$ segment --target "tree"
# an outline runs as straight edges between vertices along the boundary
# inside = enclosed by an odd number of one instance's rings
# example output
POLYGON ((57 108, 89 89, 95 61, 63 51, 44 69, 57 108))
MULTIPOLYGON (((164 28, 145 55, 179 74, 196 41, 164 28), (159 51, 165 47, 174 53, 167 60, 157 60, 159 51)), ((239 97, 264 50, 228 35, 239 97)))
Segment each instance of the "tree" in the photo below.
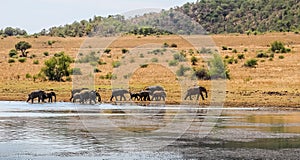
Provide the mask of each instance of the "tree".
POLYGON ((22 41, 18 42, 15 46, 15 49, 18 50, 20 50, 22 54, 22 57, 27 57, 27 53, 26 50, 32 47, 28 42, 24 41, 22 41))
POLYGON ((217 78, 226 79, 230 79, 229 74, 229 72, 225 63, 223 63, 223 61, 220 55, 216 53, 212 55, 214 56, 213 57, 210 62, 210 75, 212 79, 219 79, 217 78))
POLYGON ((63 81, 63 77, 65 76, 69 76, 70 75, 69 70, 70 64, 74 61, 69 56, 64 54, 64 52, 60 52, 62 53, 56 54, 59 56, 55 56, 45 61, 45 65, 41 70, 42 74, 43 72, 47 78, 48 76, 48 80, 53 81, 63 81))
POLYGON ((192 65, 196 65, 196 62, 198 62, 198 59, 194 56, 192 56, 191 59, 192 65))

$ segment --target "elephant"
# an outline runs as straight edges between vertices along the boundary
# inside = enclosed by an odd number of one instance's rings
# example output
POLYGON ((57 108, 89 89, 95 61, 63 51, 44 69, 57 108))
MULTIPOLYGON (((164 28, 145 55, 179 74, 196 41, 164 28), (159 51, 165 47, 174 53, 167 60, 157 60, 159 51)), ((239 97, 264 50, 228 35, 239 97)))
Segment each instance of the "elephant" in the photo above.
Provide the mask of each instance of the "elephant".
POLYGON ((56 102, 56 96, 55 92, 51 91, 52 92, 45 93, 43 96, 43 100, 48 98, 48 102, 52 102, 51 103, 53 102, 52 97, 54 97, 54 102, 56 102))
POLYGON ((156 101, 161 100, 161 97, 165 102, 166 92, 164 91, 154 91, 152 97, 151 101, 153 101, 155 98, 156 101))
POLYGON ((111 102, 114 96, 117 102, 118 100, 118 98, 116 97, 120 96, 120 101, 122 101, 123 97, 126 102, 126 98, 124 94, 126 94, 130 92, 124 89, 115 89, 113 90, 112 91, 112 95, 110 99, 111 102))
POLYGON ((154 91, 164 91, 164 88, 160 86, 149 86, 145 88, 146 91, 150 91, 150 95, 152 95, 154 91))
POLYGON ((191 96, 193 95, 197 95, 197 100, 199 100, 199 95, 201 95, 203 101, 204 99, 204 97, 202 92, 204 92, 206 94, 206 98, 208 97, 207 92, 207 91, 204 87, 200 86, 195 86, 197 87, 193 87, 187 90, 187 93, 184 99, 185 100, 188 98, 186 97, 190 97, 190 100, 192 100, 191 96))
POLYGON ((28 93, 28 98, 26 102, 29 102, 30 99, 32 104, 34 100, 36 98, 38 98, 38 100, 39 104, 41 100, 43 102, 44 101, 44 97, 46 94, 46 92, 42 90, 38 90, 34 91, 29 94, 28 93))
POLYGON ((141 102, 142 101, 150 101, 150 91, 145 90, 143 92, 142 90, 139 94, 141 102))
POLYGON ((140 100, 140 93, 133 93, 129 92, 130 95, 130 99, 133 100, 140 100))
POLYGON ((71 96, 70 100, 71 102, 74 96, 74 94, 79 93, 84 90, 88 90, 88 88, 81 88, 79 89, 73 89, 71 92, 71 96))
POLYGON ((98 98, 98 102, 101 102, 101 97, 99 93, 94 90, 82 90, 81 92, 77 93, 76 92, 73 96, 73 102, 76 102, 76 100, 81 100, 78 102, 83 103, 89 100, 89 102, 91 105, 93 100, 95 104, 96 103, 97 103, 96 99, 98 98))

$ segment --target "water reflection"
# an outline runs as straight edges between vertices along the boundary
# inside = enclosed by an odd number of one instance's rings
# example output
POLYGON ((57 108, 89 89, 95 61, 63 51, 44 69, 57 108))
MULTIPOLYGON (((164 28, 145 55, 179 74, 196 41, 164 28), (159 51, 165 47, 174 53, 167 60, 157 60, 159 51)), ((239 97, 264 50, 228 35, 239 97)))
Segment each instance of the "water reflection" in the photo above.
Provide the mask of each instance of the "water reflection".
POLYGON ((207 111, 186 106, 180 109, 174 106, 170 106, 147 108, 124 106, 100 105, 83 105, 79 106, 69 103, 64 103, 33 105, 21 102, 0 102, 0 159, 14 159, 14 157, 21 157, 24 159, 31 159, 32 157, 44 159, 56 159, 64 157, 81 158, 96 157, 112 159, 136 158, 146 157, 146 159, 173 159, 222 158, 226 157, 235 158, 246 158, 250 155, 254 158, 265 158, 272 155, 276 158, 281 158, 279 153, 285 153, 294 158, 296 150, 300 148, 300 112, 281 112, 238 109, 224 109, 222 115, 213 117, 212 119, 218 119, 217 124, 210 134, 203 138, 198 136, 201 131, 200 127, 209 126, 212 121, 202 122, 207 111), (144 150, 136 150, 136 147, 141 145, 141 140, 145 143, 153 143, 162 144, 167 143, 169 144, 154 151, 150 148, 145 147, 144 150), (177 128, 181 127, 186 124, 190 124, 179 138, 174 141, 174 137, 179 136, 177 128), (172 129, 162 130, 172 122, 172 129), (148 139, 144 138, 148 135, 148 139), (262 152, 267 154, 259 154, 262 152))

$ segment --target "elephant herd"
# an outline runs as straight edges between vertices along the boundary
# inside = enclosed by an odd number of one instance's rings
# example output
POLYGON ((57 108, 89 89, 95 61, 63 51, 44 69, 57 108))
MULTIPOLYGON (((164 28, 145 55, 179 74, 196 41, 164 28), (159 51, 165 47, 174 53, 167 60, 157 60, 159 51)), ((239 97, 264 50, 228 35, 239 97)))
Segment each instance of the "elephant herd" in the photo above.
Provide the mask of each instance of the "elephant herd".
MULTIPOLYGON (((125 89, 114 89, 112 90, 112 94, 110 98, 110 102, 111 101, 115 98, 116 101, 126 101, 126 97, 125 94, 129 94, 130 96, 130 100, 145 101, 158 101, 162 100, 165 101, 167 95, 163 87, 159 86, 148 86, 143 90, 139 92, 133 93, 125 89)), ((74 103, 78 102, 81 103, 90 103, 90 104, 94 103, 101 102, 101 98, 100 94, 96 91, 94 90, 90 90, 87 88, 82 88, 78 89, 73 89, 71 92, 71 96, 70 101, 74 103)), ((31 100, 31 104, 35 98, 38 98, 38 102, 44 102, 45 99, 48 99, 48 102, 53 102, 52 96, 53 98, 54 96, 54 102, 56 102, 56 95, 53 91, 49 92, 46 92, 42 90, 38 90, 30 93, 28 96, 27 103, 31 100)), ((190 101, 191 100, 193 95, 197 95, 197 101, 199 98, 200 95, 203 101, 204 97, 203 93, 205 93, 205 97, 207 98, 207 91, 204 87, 200 86, 194 86, 186 91, 186 95, 184 99, 186 100, 189 96, 190 101)))

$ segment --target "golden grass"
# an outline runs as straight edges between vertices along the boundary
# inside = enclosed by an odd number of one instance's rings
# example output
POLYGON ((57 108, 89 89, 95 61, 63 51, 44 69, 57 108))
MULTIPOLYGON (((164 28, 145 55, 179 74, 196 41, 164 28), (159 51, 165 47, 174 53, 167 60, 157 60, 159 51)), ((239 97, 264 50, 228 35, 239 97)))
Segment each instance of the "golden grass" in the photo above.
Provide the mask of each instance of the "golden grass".
MULTIPOLYGON (((246 107, 257 106, 300 107, 300 80, 300 76, 299 72, 300 66, 300 39, 299 35, 291 33, 269 33, 261 35, 251 36, 237 34, 223 35, 212 35, 211 37, 224 58, 225 55, 237 57, 237 54, 244 54, 246 58, 242 60, 238 60, 238 64, 229 64, 231 80, 226 81, 226 97, 225 106, 232 106, 246 107), (271 42, 278 40, 287 44, 287 47, 292 49, 292 53, 284 54, 276 54, 272 62, 267 59, 263 62, 260 62, 256 68, 247 68, 242 66, 247 59, 255 57, 259 50, 267 51, 271 42), (234 53, 230 50, 226 51, 221 50, 222 46, 227 46, 238 51, 238 53, 234 53), (275 92, 280 93, 283 95, 268 94, 268 92, 275 92), (284 55, 285 59, 279 59, 278 55, 284 55), (248 52, 243 52, 246 47, 248 52)), ((72 87, 72 82, 39 82, 24 78, 27 73, 33 75, 38 73, 43 65, 44 61, 57 52, 63 51, 75 59, 76 55, 84 49, 95 49, 101 53, 100 59, 108 63, 107 64, 97 66, 102 72, 95 74, 95 89, 100 88, 101 95, 104 101, 108 101, 110 97, 112 85, 112 80, 100 79, 100 75, 106 75, 107 73, 116 71, 111 64, 114 61, 122 61, 123 55, 120 50, 124 48, 138 52, 140 46, 151 44, 155 47, 160 46, 165 42, 169 44, 176 43, 178 48, 171 49, 179 51, 184 50, 194 49, 191 43, 197 42, 191 40, 190 42, 178 36, 151 36, 138 38, 135 36, 124 36, 116 39, 112 38, 108 40, 104 38, 90 41, 84 38, 67 38, 49 37, 27 38, 8 37, 0 40, 0 100, 26 100, 27 94, 33 90, 40 89, 48 90, 52 89, 58 93, 58 101, 68 101, 72 87), (29 56, 35 53, 36 57, 32 59, 28 58, 24 64, 17 61, 14 63, 8 63, 8 53, 10 49, 13 49, 15 44, 22 39, 32 44, 32 49, 29 49, 29 56), (102 54, 105 46, 109 46, 112 50, 110 55, 102 54), (58 41, 50 47, 47 43, 48 39, 58 41), (40 60, 38 65, 33 64, 33 60, 40 60), (47 51, 51 55, 47 57, 42 54, 47 51)), ((173 71, 166 67, 147 61, 148 67, 144 68, 134 69, 130 78, 126 80, 131 91, 138 91, 149 85, 154 85, 158 84, 165 87, 168 95, 167 102, 171 104, 181 103, 181 95, 183 94, 179 86, 179 81, 173 71)), ((211 81, 198 81, 198 84, 206 87, 210 91, 217 89, 212 87, 211 81)), ((207 65, 203 61, 205 57, 197 56, 200 60, 197 66, 207 65)), ((209 99, 205 101, 200 101, 200 104, 209 105, 211 95, 209 95, 209 99)), ((122 64, 120 68, 131 66, 129 61, 127 64, 122 64)), ((188 86, 192 86, 196 84, 185 84, 188 86)), ((188 60, 191 56, 187 53, 188 60)), ((146 57, 148 54, 143 53, 146 57)), ((131 54, 129 53, 124 56, 131 54)))

